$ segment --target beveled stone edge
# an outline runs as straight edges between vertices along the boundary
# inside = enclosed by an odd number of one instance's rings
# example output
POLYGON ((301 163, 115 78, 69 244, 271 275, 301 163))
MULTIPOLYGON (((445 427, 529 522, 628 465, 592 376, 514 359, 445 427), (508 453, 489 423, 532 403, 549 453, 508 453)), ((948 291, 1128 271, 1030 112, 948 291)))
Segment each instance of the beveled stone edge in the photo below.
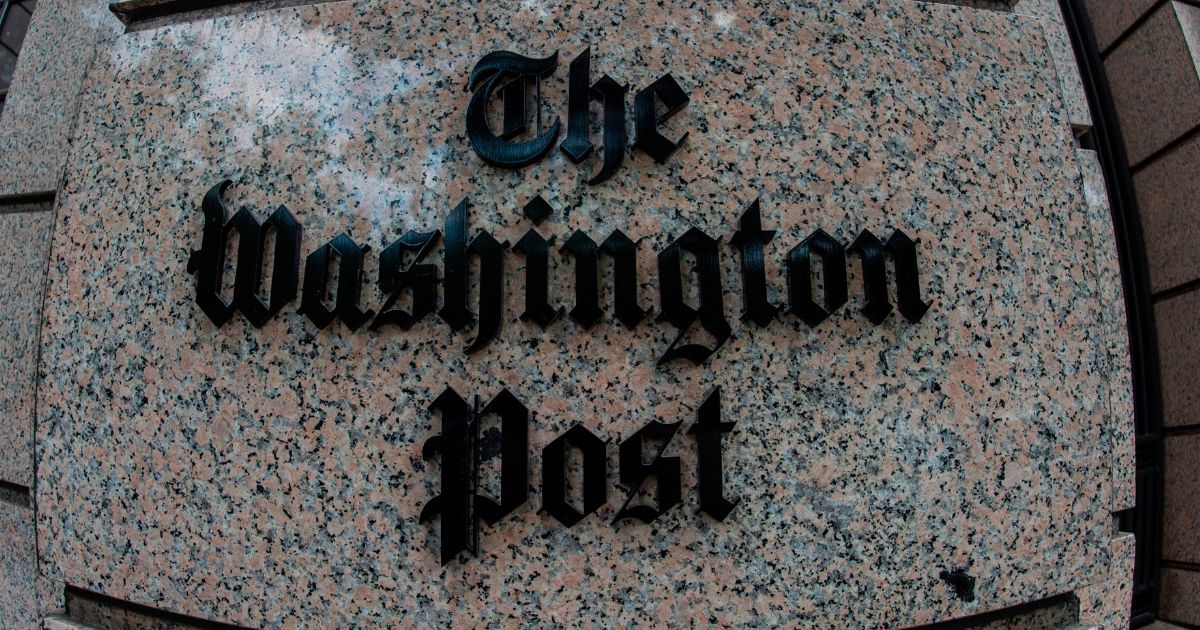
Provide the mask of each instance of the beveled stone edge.
MULTIPOLYGON (((221 17, 240 15, 281 8, 333 3, 348 0, 126 0, 109 4, 110 11, 132 31, 154 28, 161 26, 221 17), (138 18, 140 7, 154 11, 161 10, 161 14, 138 18), (216 16, 209 15, 212 10, 228 10, 216 16), (200 8, 186 9, 190 4, 200 8), (245 7, 238 10, 232 7, 245 7)), ((1092 584, 1080 584, 1072 590, 1004 608, 976 614, 969 617, 959 617, 935 623, 935 627, 945 623, 956 623, 976 617, 1011 613, 1029 606, 1037 607, 1051 601, 1068 600, 1080 589, 1092 584)), ((89 625, 58 615, 45 616, 45 628, 57 630, 100 630, 95 626, 89 625)), ((972 0, 906 0, 914 2, 955 7, 962 9, 991 10, 967 5, 972 0)), ((1008 8, 993 11, 1012 12, 1018 0, 994 0, 1001 4, 1007 4, 1008 8)), ((1068 627, 1074 630, 1100 627, 1094 625, 1079 623, 1068 627)), ((1050 68, 1057 74, 1058 69, 1051 54, 1050 68)), ((1042 37, 1048 41, 1049 35, 1042 24, 1042 37)), ((179 614, 167 609, 155 609, 171 615, 179 614)), ((1069 109, 1064 106, 1062 110, 1064 118, 1068 117, 1069 109)), ((9 203, 10 197, 0 197, 0 203, 9 203)), ((1036 19, 1038 18, 1017 13, 1019 17, 1036 19)), ((45 194, 53 201, 54 192, 45 194)), ((1066 97, 1060 92, 1058 98, 1062 101, 1066 97)), ((144 607, 131 601, 134 606, 144 607)), ((22 197, 18 194, 11 199, 22 197)))
POLYGON ((345 1, 343 0, 120 0, 109 4, 109 11, 125 25, 127 32, 143 30, 176 24, 255 12, 326 3, 345 1))
POLYGON ((0 480, 0 501, 23 508, 33 509, 33 499, 31 491, 29 487, 18 484, 0 480))
POLYGON ((43 630, 101 630, 95 626, 82 623, 61 615, 51 615, 44 618, 42 626, 43 630))

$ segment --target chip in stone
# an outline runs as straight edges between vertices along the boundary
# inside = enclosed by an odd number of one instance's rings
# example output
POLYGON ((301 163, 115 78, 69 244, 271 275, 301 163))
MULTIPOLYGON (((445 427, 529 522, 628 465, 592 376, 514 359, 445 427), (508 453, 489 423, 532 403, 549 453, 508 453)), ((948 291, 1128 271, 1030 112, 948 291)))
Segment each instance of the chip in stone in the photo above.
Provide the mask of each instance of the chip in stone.
POLYGON ((538 194, 524 206, 523 215, 535 225, 540 225, 553 211, 553 207, 538 194))

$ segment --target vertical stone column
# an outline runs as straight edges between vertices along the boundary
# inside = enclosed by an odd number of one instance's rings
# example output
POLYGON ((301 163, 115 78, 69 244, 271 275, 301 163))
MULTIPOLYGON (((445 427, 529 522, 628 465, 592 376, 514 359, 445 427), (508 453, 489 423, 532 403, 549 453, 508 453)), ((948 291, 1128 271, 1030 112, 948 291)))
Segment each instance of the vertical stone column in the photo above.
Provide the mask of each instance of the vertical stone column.
POLYGON ((39 338, 47 265, 54 219, 53 202, 59 186, 80 101, 84 77, 102 38, 117 33, 120 24, 107 11, 107 1, 41 0, 32 18, 0 120, 0 314, 0 446, 0 594, 0 628, 30 628, 40 625, 42 614, 63 607, 63 586, 41 576, 37 562, 36 531, 34 427, 39 338))
POLYGON ((85 76, 101 41, 118 33, 121 28, 120 22, 107 9, 108 2, 93 0, 42 0, 38 5, 29 27, 0 120, 0 197, 25 196, 36 193, 53 193, 57 191, 80 104, 85 76))
POLYGON ((1200 206, 1200 182, 1195 175, 1200 148, 1200 7, 1188 2, 1141 0, 1086 0, 1087 10, 1103 57, 1135 186, 1153 298, 1161 380, 1164 433, 1164 503, 1160 618, 1191 624, 1200 623, 1200 543, 1197 534, 1200 493, 1196 454, 1200 449, 1200 358, 1200 206))
MULTIPOLYGON (((1135 460, 1132 388, 1125 308, 1121 293, 1121 273, 1111 211, 1100 163, 1096 151, 1079 146, 1076 151, 1081 167, 1101 282, 1101 300, 1105 306, 1101 324, 1109 333, 1105 336, 1113 341, 1109 350, 1113 391, 1107 405, 1112 449, 1113 493, 1110 512, 1115 513, 1135 506, 1135 460)), ((1110 544, 1111 561, 1108 571, 1096 574, 1097 582, 1076 592, 1079 602, 1079 622, 1081 627, 1123 628, 1129 625, 1135 550, 1133 533, 1118 531, 1115 515, 1110 544)), ((1041 21, 1055 65, 1068 118, 1077 138, 1091 129, 1093 123, 1083 84, 1058 0, 1018 0, 1012 8, 1016 13, 1030 16, 1041 21)))

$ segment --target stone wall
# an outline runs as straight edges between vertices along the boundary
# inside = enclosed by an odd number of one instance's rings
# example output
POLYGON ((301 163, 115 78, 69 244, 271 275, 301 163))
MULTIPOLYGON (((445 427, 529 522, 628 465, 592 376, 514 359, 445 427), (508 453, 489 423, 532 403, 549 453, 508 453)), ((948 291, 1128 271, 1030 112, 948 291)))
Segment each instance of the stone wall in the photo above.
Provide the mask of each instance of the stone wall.
POLYGON ((0 277, 0 309, 5 315, 0 322, 0 594, 0 627, 20 629, 40 626, 43 615, 64 612, 64 584, 46 578, 37 557, 34 490, 37 449, 34 442, 36 419, 36 382, 46 269, 54 220, 54 202, 69 151, 69 142, 81 101, 84 78, 103 37, 115 37, 121 27, 102 1, 41 0, 30 24, 0 120, 0 277))
MULTIPOLYGON (((1133 543, 1111 516, 1133 502, 1129 377, 1112 224, 1094 156, 1073 141, 1091 123, 1055 2, 933 4, 902 0, 743 4, 720 10, 617 3, 584 11, 557 3, 496 3, 474 14, 452 4, 258 2, 119 25, 104 2, 41 0, 0 123, 1 134, 0 301, 5 310, 0 396, 0 506, 2 627, 76 623, 113 627, 186 627, 200 619, 255 627, 381 625, 401 616, 428 622, 655 620, 908 626, 982 614, 1071 594, 1021 622, 987 618, 988 627, 1126 626, 1133 543), (473 333, 450 334, 432 317, 409 333, 353 331, 338 321, 322 332, 291 305, 260 330, 240 318, 217 328, 197 306, 187 258, 199 245, 202 194, 229 176, 229 209, 289 207, 305 224, 305 252, 344 229, 377 252, 406 229, 438 229, 454 202, 470 196, 472 225, 513 244, 530 228, 518 208, 540 194, 557 209, 541 230, 564 239, 576 228, 598 239, 618 227, 641 244, 638 301, 659 311, 652 257, 689 226, 724 236, 755 197, 777 238, 767 253, 771 300, 788 302, 782 255, 819 225, 848 242, 860 229, 910 231, 919 243, 929 314, 916 325, 896 315, 874 327, 859 314, 858 296, 815 331, 784 314, 761 330, 739 320, 741 276, 731 249, 720 267, 734 337, 706 367, 655 367, 672 333, 663 323, 627 330, 607 316, 591 331, 566 317, 546 332, 518 318, 524 288, 510 258, 503 336, 475 356, 463 355, 473 333), (446 386, 487 398, 507 386, 535 410, 534 451, 578 421, 601 433, 612 448, 652 418, 691 425, 703 397, 719 386, 732 434, 725 483, 742 501, 726 523, 696 512, 692 454, 681 446, 685 503, 653 525, 608 526, 618 502, 569 530, 529 504, 483 536, 481 557, 442 566, 436 527, 417 522, 421 506, 436 493, 436 464, 421 461, 420 443, 437 432, 431 401, 446 386), (491 169, 472 153, 459 124, 469 66, 488 50, 563 51, 558 71, 590 44, 595 78, 607 73, 637 90, 670 71, 693 97, 668 137, 691 131, 686 146, 663 165, 634 151, 606 189, 582 183, 593 163, 575 166, 556 151, 542 164, 516 173, 491 169)), ((362 301, 380 309, 370 261, 362 301)), ((568 288, 572 264, 556 261, 551 274, 568 288)), ((165 3, 131 2, 116 7, 124 16, 165 3)), ((552 299, 569 306, 573 296, 561 287, 552 299)))
POLYGON ((1100 46, 1117 111, 1133 177, 1144 236, 1158 338, 1165 433, 1164 463, 1165 492, 1161 618, 1178 622, 1200 625, 1200 551, 1196 515, 1200 510, 1195 457, 1200 439, 1200 383, 1197 379, 1200 331, 1200 212, 1200 182, 1195 174, 1200 147, 1200 7, 1193 2, 1142 0, 1117 2, 1090 0, 1085 3, 1100 46))

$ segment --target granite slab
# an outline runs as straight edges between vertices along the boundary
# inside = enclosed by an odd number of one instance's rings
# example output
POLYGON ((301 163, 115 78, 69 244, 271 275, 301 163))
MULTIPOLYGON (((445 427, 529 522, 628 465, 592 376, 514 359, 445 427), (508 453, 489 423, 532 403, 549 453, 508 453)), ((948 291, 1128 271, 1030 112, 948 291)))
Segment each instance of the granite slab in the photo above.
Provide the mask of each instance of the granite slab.
POLYGON ((0 594, 0 627, 13 629, 34 628, 38 626, 43 612, 62 605, 62 589, 54 590, 52 583, 39 575, 37 564, 34 511, 29 505, 0 499, 0 594))
POLYGON ((1105 52, 1141 18, 1159 3, 1154 0, 1126 0, 1119 2, 1108 0, 1082 0, 1090 23, 1094 30, 1100 52, 1105 52))
POLYGON ((86 72, 102 40, 120 32, 120 23, 108 10, 108 0, 40 0, 30 24, 0 119, 0 196, 16 196, 56 191, 66 161, 72 129, 79 109, 86 72))
POLYGON ((31 488, 34 475, 34 398, 39 332, 53 217, 48 203, 0 205, 0 301, 0 310, 5 314, 0 320, 0 481, 31 488))
POLYGON ((51 616, 43 619, 42 630, 98 630, 95 626, 88 625, 60 616, 51 616))
POLYGON ((1159 369, 1162 381, 1162 404, 1163 424, 1167 427, 1186 427, 1200 424, 1200 292, 1191 291, 1183 294, 1169 296, 1154 304, 1154 311, 1158 345, 1159 369))
POLYGON ((1118 44, 1105 59, 1104 63, 1123 137, 1129 163, 1135 171, 1159 151, 1191 132, 1200 116, 1200 7, 1187 3, 1171 1, 1159 4, 1140 26, 1118 44))
POLYGON ((1200 492, 1197 485, 1200 480, 1200 473, 1197 469, 1197 449, 1200 445, 1200 436, 1194 434, 1170 435, 1164 439, 1164 508, 1162 518, 1163 537, 1162 556, 1163 560, 1192 565, 1200 561, 1200 542, 1196 533, 1200 528, 1200 518, 1196 513, 1196 506, 1200 504, 1200 492))
POLYGON ((1163 571, 1162 601, 1161 616, 1164 620, 1192 625, 1200 624, 1200 613, 1196 609, 1195 603, 1200 600, 1200 572, 1189 571, 1166 567, 1163 571))
MULTIPOLYGON (((760 3, 705 10, 688 3, 495 2, 468 8, 456 3, 361 0, 222 17, 126 34, 96 60, 59 204, 46 309, 38 422, 40 551, 48 575, 93 591, 194 616, 253 626, 493 623, 565 624, 683 623, 902 626, 979 613, 1070 591, 1107 574, 1112 500, 1110 329, 1104 325, 1094 229, 1065 110, 1042 26, 1026 16, 899 1, 760 3), (504 263, 503 331, 497 341, 468 357, 474 327, 456 333, 432 316, 407 331, 316 327, 291 304, 259 330, 239 315, 219 329, 199 309, 187 258, 200 244, 204 193, 228 177, 227 204, 265 217, 282 203, 304 224, 304 254, 343 231, 378 252, 408 230, 438 230, 454 205, 469 197, 471 227, 513 244, 531 227, 520 207, 539 194, 556 210, 538 230, 563 240, 577 228, 599 239, 618 228, 639 244, 638 298, 659 312, 653 256, 692 226, 722 238, 720 268, 733 338, 702 366, 655 364, 676 333, 662 321, 627 330, 609 314, 588 331, 566 317, 544 330, 519 319, 524 286, 517 256, 504 263), (570 530, 537 510, 540 475, 531 474, 532 500, 480 535, 478 556, 440 564, 438 523, 419 523, 421 509, 438 491, 438 462, 422 460, 422 444, 439 431, 431 403, 446 387, 487 400, 507 387, 535 413, 529 436, 536 472, 542 447, 578 422, 609 441, 609 503, 570 530), (587 186, 596 158, 575 166, 556 150, 539 164, 511 172, 486 165, 470 148, 464 128, 469 70, 488 52, 507 49, 538 57, 560 51, 559 69, 542 82, 545 99, 562 118, 567 64, 590 46, 594 78, 606 73, 635 92, 670 72, 691 97, 663 132, 688 141, 662 165, 636 150, 610 181, 587 186), (817 227, 848 243, 863 228, 882 235, 899 228, 918 241, 920 286, 933 308, 916 324, 894 314, 877 327, 862 316, 858 264, 850 265, 851 301, 815 330, 787 315, 761 329, 741 321, 740 273, 727 237, 756 197, 775 239, 766 248, 770 300, 786 301, 783 257, 817 227), (724 393, 726 488, 741 501, 723 523, 697 512, 694 448, 684 439, 667 447, 682 459, 683 502, 650 525, 608 524, 620 506, 615 445, 651 420, 693 422, 701 401, 718 386, 724 393)), ((554 256, 552 300, 569 306, 571 263, 554 256)), ((374 254, 367 256, 362 305, 380 308, 374 254)))
POLYGON ((1109 422, 1113 480, 1113 513, 1131 508, 1136 505, 1136 447, 1132 373, 1129 348, 1127 314, 1115 230, 1102 169, 1097 154, 1089 150, 1079 150, 1077 155, 1082 171, 1083 185, 1089 209, 1099 281, 1098 298, 1101 304, 1103 332, 1102 336, 1109 344, 1107 355, 1095 369, 1109 375, 1110 380, 1108 416, 1109 422))
POLYGON ((1134 175, 1138 206, 1147 251, 1146 255, 1151 289, 1155 293, 1171 291, 1183 287, 1200 278, 1200 244, 1197 240, 1199 234, 1200 214, 1194 202, 1200 192, 1200 182, 1193 176, 1196 165, 1200 160, 1200 136, 1192 136, 1164 153, 1134 175))
POLYGON ((1068 112, 1068 120, 1077 127, 1091 127, 1091 115, 1078 68, 1072 43, 1067 32, 1065 21, 1058 0, 1020 0, 1013 5, 1016 12, 1035 17, 1041 21, 1046 39, 1050 45, 1061 88, 1061 94, 1068 112))
POLYGON ((1119 533, 1110 542, 1112 561, 1110 571, 1107 575, 1098 576, 1101 580, 1078 591, 1079 607, 1079 622, 1103 630, 1115 630, 1129 627, 1136 547, 1134 534, 1130 533, 1119 533))

